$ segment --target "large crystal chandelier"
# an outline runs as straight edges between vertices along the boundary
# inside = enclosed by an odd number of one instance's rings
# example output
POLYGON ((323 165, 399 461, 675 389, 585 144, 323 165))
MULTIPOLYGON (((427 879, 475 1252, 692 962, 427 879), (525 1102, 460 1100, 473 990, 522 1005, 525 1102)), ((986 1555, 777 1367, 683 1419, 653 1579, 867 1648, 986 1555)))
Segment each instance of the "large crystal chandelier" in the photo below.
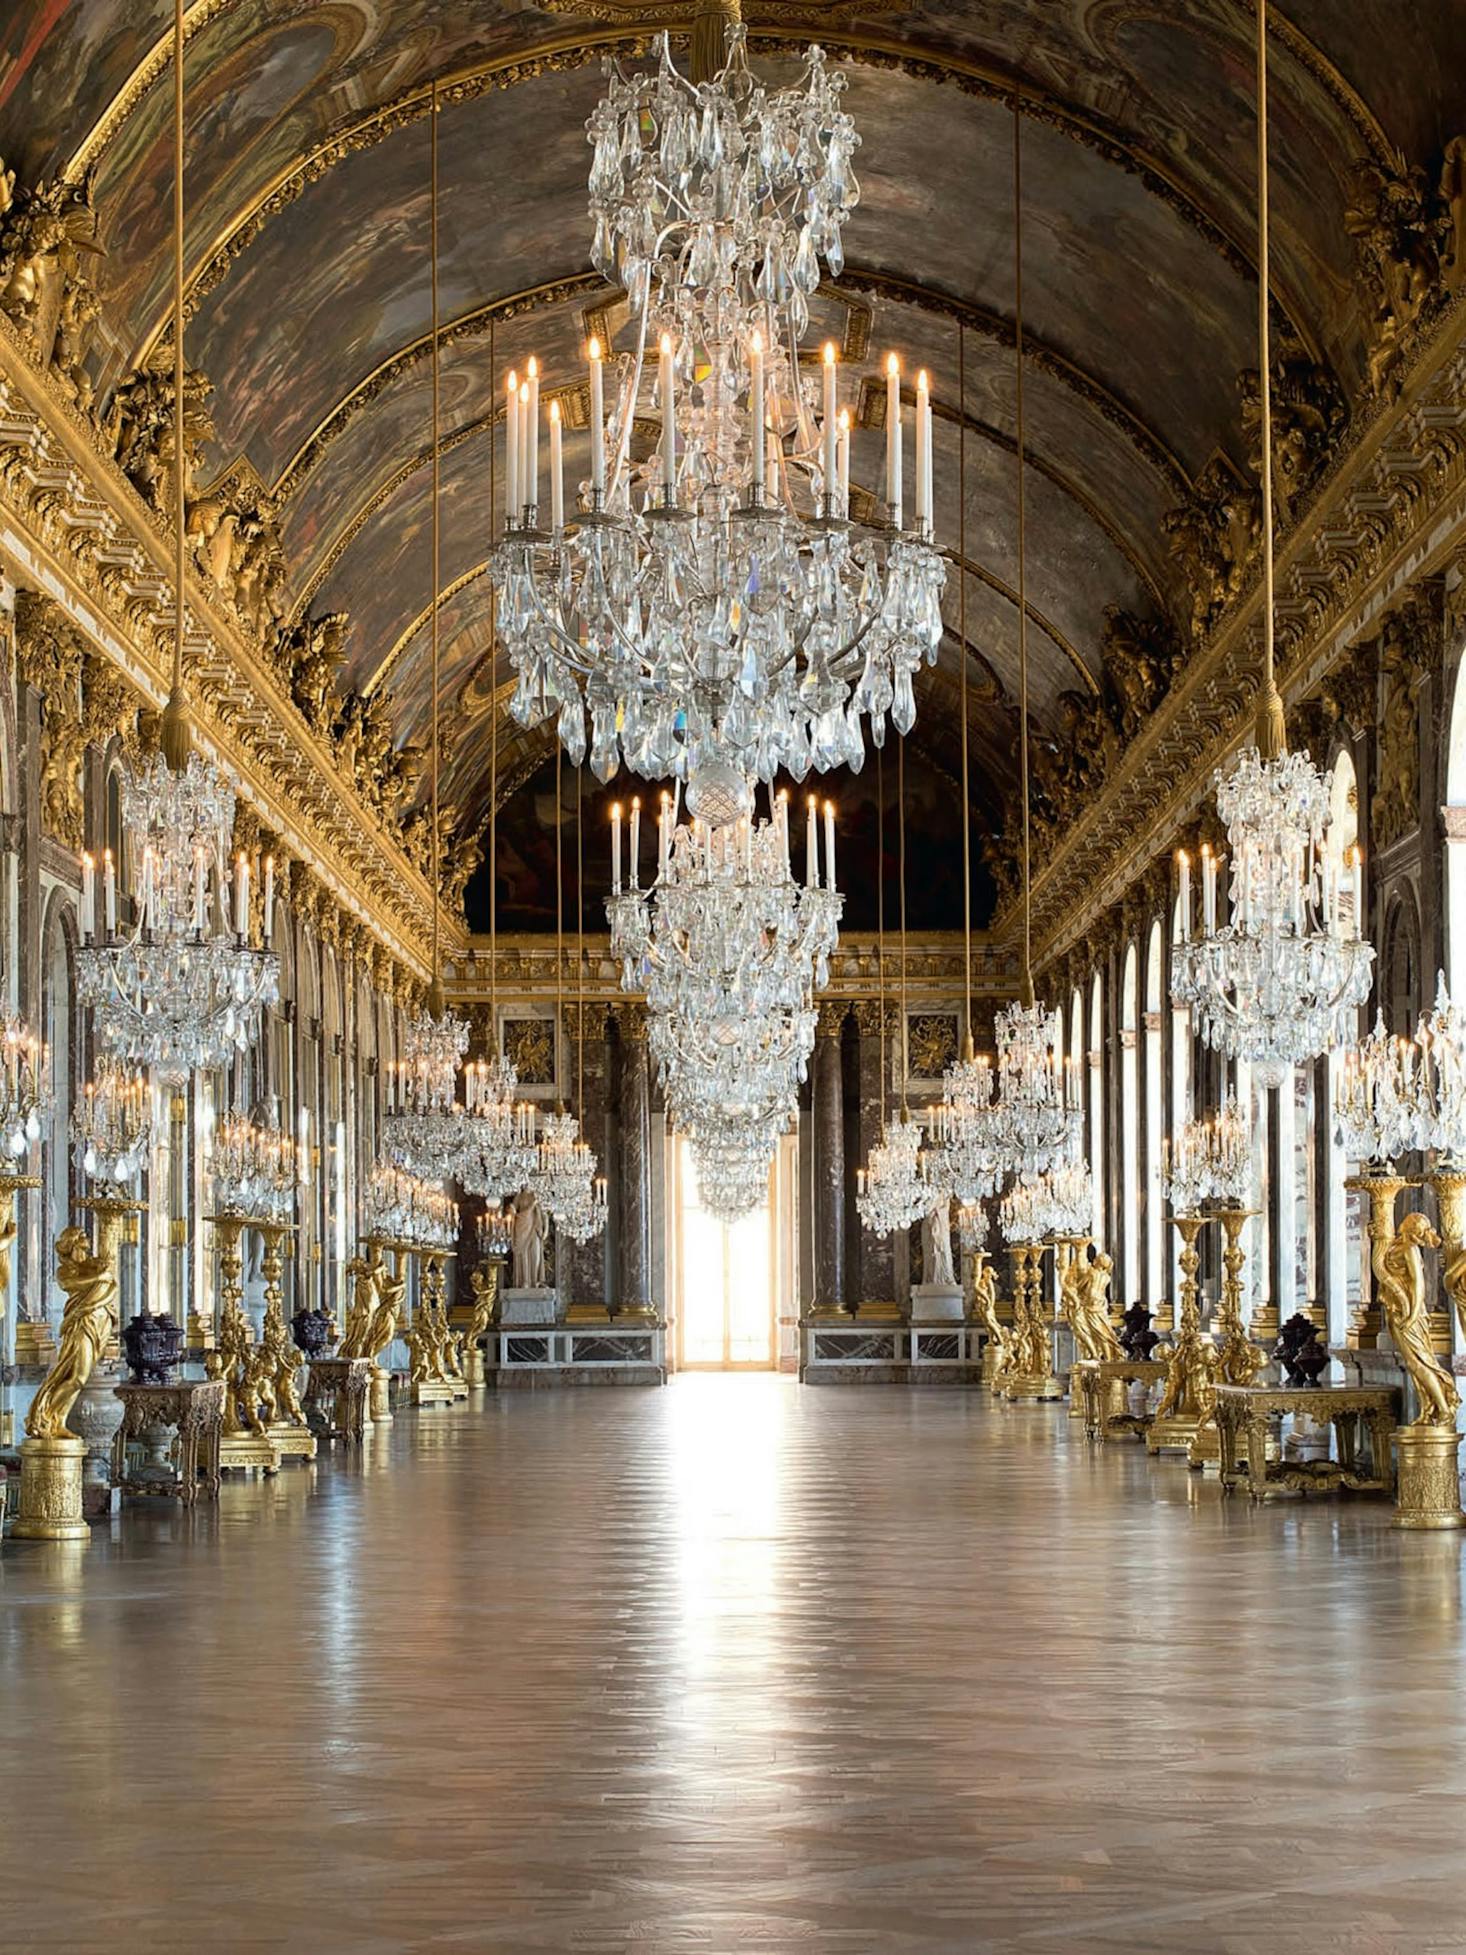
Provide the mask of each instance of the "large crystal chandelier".
POLYGON ((930 1211, 937 1194, 927 1174, 922 1154, 923 1129, 919 1120, 912 1120, 904 1105, 899 1115, 883 1122, 882 1138, 869 1149, 867 1168, 857 1171, 857 1208, 864 1226, 874 1234, 882 1236, 906 1230, 930 1211))
POLYGON ((104 1057, 97 1064, 94 1078, 87 1083, 71 1117, 70 1131, 78 1167, 96 1184, 124 1187, 134 1183, 147 1164, 153 1129, 153 1095, 148 1079, 112 1058, 104 1057))
POLYGON ((21 1160, 41 1137, 44 1118, 49 1114, 52 1103, 51 1073, 49 1048, 18 1015, 7 1011, 0 1018, 0 1148, 11 1160, 21 1160))
POLYGON ((1010 1246, 1030 1246, 1044 1241, 1050 1231, 1051 1211, 1051 1195, 1044 1176, 1033 1175, 1016 1179, 1000 1202, 998 1214, 1000 1233, 1010 1246))
POLYGON ((497 1203, 528 1187, 536 1166, 536 1111, 533 1104, 518 1097, 519 1085, 516 1067, 500 1052, 491 1059, 470 1064, 464 1071, 465 1109, 460 1149, 455 1158, 454 1176, 466 1191, 497 1203))
POLYGON ((825 803, 821 866, 820 819, 812 800, 807 815, 804 884, 796 882, 790 866, 789 801, 779 795, 768 818, 756 821, 750 785, 721 768, 709 776, 705 816, 680 822, 676 800, 663 802, 658 823, 658 868, 649 889, 641 888, 640 807, 632 806, 624 883, 620 807, 612 814, 611 952, 622 961, 622 989, 647 995, 650 1047, 674 1126, 702 1149, 698 1178, 705 1198, 723 1212, 741 1212, 761 1200, 778 1135, 787 1129, 813 1046, 816 1019, 812 993, 826 984, 844 900, 835 887, 834 810, 825 803), (740 1156, 738 1173, 725 1171, 740 1156))
POLYGON ((469 1038, 468 1023, 447 1010, 420 1009, 409 1015, 403 1027, 402 1055, 393 1073, 395 1104, 384 1123, 385 1144, 402 1167, 413 1174, 432 1176, 457 1173, 466 1150, 468 1124, 458 1094, 458 1081, 469 1038))
POLYGON ((1191 937, 1189 863, 1180 857, 1182 937, 1172 954, 1172 997, 1196 1011, 1203 1039, 1216 1050, 1250 1063, 1261 1086, 1278 1088, 1294 1067, 1349 1039, 1370 984, 1373 948, 1361 940, 1358 927, 1357 852, 1340 867, 1328 847, 1330 796, 1327 780, 1304 754, 1287 751, 1282 701, 1275 682, 1265 0, 1259 0, 1257 15, 1261 458, 1263 538, 1263 668, 1255 744, 1242 748, 1229 774, 1217 776, 1218 811, 1228 831, 1231 860, 1229 920, 1217 924, 1217 859, 1204 852, 1202 932, 1191 937))
POLYGON ((706 764, 760 780, 864 761, 866 718, 874 741, 914 723, 913 674, 940 644, 944 562, 932 539, 931 404, 925 374, 916 385, 914 502, 905 505, 900 369, 893 356, 887 374, 885 519, 865 524, 850 515, 850 413, 839 406, 836 349, 826 347, 817 384, 800 375, 800 344, 822 263, 837 277, 844 264, 840 230, 859 193, 849 162, 858 139, 817 47, 794 88, 768 89, 748 72, 742 27, 731 27, 721 70, 690 82, 674 68, 665 38, 655 73, 615 77, 589 125, 594 264, 629 297, 631 337, 607 420, 604 348, 589 342, 590 478, 567 512, 557 402, 549 413, 549 499, 541 500, 539 367, 508 377, 505 537, 492 560, 500 631, 519 679, 510 711, 526 727, 555 714, 566 752, 608 779, 620 763, 647 777, 686 779, 694 813, 706 764), (633 427, 652 417, 661 432, 650 456, 633 458, 633 427))
POLYGON ((81 935, 77 959, 77 999, 92 1010, 101 1049, 172 1082, 230 1061, 254 1040, 261 1008, 278 1000, 278 960, 270 949, 273 868, 266 860, 262 941, 256 941, 249 903, 250 869, 245 855, 230 863, 235 788, 217 766, 192 750, 191 720, 184 679, 187 471, 184 460, 183 109, 180 77, 174 103, 173 299, 174 409, 173 435, 174 611, 172 683, 162 722, 161 753, 142 766, 124 763, 121 779, 121 815, 129 852, 136 912, 132 926, 119 928, 116 864, 105 855, 100 917, 95 861, 84 854, 81 935))
POLYGON ((1446 1163, 1466 1163, 1466 1012, 1451 1000, 1443 973, 1439 973, 1435 1006, 1420 1017, 1414 1039, 1420 1053, 1417 1100, 1419 1109, 1414 1146, 1433 1151, 1446 1163))

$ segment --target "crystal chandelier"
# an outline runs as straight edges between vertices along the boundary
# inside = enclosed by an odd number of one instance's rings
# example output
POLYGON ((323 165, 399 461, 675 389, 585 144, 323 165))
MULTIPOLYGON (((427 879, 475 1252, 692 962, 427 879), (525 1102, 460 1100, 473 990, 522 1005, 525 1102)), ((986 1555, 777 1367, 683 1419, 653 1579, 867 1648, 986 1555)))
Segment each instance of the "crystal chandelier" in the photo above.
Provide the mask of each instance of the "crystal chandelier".
POLYGON ((267 1129, 240 1115, 230 1115, 220 1122, 209 1140, 205 1166, 212 1185, 215 1213, 237 1215, 269 1223, 287 1224, 293 1218, 301 1152, 290 1136, 267 1129))
POLYGON ((491 1059, 470 1064, 464 1071, 465 1109, 460 1146, 452 1173, 466 1191, 498 1203, 528 1186, 537 1164, 535 1140, 536 1112, 532 1104, 517 1098, 519 1080, 513 1062, 500 1052, 491 1059))
POLYGON ((433 1177, 457 1173, 467 1149, 467 1124, 464 1105, 457 1096, 458 1078, 470 1036, 467 1022, 444 1009, 440 1013, 420 1009, 409 1016, 403 1028, 402 1056, 395 1069, 395 1105, 384 1122, 385 1144, 398 1163, 411 1174, 433 1177))
POLYGON ((1173 1143, 1162 1140, 1162 1186, 1164 1196, 1175 1215, 1192 1216, 1198 1214, 1213 1191, 1206 1123, 1195 1119, 1184 1122, 1173 1143))
POLYGON ((1443 973, 1439 973, 1435 1006, 1420 1017, 1414 1040, 1420 1054, 1418 1074, 1418 1113, 1414 1146, 1435 1151, 1444 1163, 1456 1164, 1466 1161, 1466 1013, 1451 1001, 1443 973))
POLYGON ((1078 1113, 1073 1068, 1064 1063, 1061 1052, 1062 1032, 1060 1015, 1032 1002, 1008 1005, 996 1018, 997 1096, 991 1109, 992 1146, 1004 1170, 1021 1175, 1038 1175, 1057 1165, 1076 1144, 1078 1113))
POLYGON ((1054 1238, 1085 1238, 1091 1234, 1094 1223, 1094 1185, 1089 1163, 1076 1159, 1068 1159, 1052 1169, 1045 1178, 1047 1186, 1047 1233, 1054 1238))
POLYGON ((944 1072, 942 1100, 929 1111, 928 1120, 932 1135, 931 1172, 951 1193, 960 1206, 969 1206, 996 1192, 1004 1173, 995 1118, 993 1066, 988 1054, 975 1055, 969 1035, 963 1056, 944 1072))
POLYGON ((850 516, 850 412, 839 407, 836 349, 826 347, 818 384, 801 377, 799 345, 823 262, 833 278, 843 267, 841 229, 859 194, 849 163, 858 140, 818 48, 794 88, 767 89, 748 72, 742 27, 729 29, 725 67, 692 83, 674 69, 665 38, 656 72, 629 78, 618 72, 589 124, 594 264, 629 297, 633 337, 607 421, 603 347, 589 342, 590 478, 566 513, 558 403, 550 404, 548 524, 541 498, 539 367, 508 377, 505 535, 491 562, 500 631, 519 680, 510 711, 526 727, 555 714, 566 753, 607 780, 621 763, 646 777, 685 779, 694 813, 705 765, 761 780, 864 761, 866 718, 874 743, 914 722, 913 673, 937 656, 945 566, 932 537, 931 403, 925 374, 916 387, 914 502, 905 520, 901 375, 893 355, 887 374, 885 520, 866 524, 850 516), (632 459, 633 426, 652 416, 661 433, 645 463, 632 459))
POLYGON ((922 1155, 923 1130, 919 1120, 912 1120, 904 1106, 898 1117, 885 1119, 881 1140, 870 1147, 867 1168, 857 1171, 857 1208, 864 1226, 877 1236, 898 1233, 912 1226, 929 1212, 938 1193, 929 1178, 922 1155))
POLYGON ((132 929, 119 929, 115 862, 104 855, 103 914, 98 918, 96 863, 84 854, 80 946, 77 953, 77 1000, 92 1010, 101 1049, 172 1082, 227 1063, 253 1043, 262 1007, 278 1000, 279 962, 271 950, 273 862, 266 859, 262 943, 254 943, 250 912, 248 859, 242 854, 229 868, 236 792, 219 767, 192 750, 192 725, 184 678, 187 525, 186 510, 183 255, 184 246, 182 77, 174 104, 173 301, 173 412, 174 622, 171 691, 162 719, 161 753, 140 767, 125 761, 121 774, 121 815, 129 851, 137 913, 132 929))
POLYGON ((1230 773, 1217 778, 1218 811, 1228 831, 1231 860, 1229 921, 1217 925, 1217 862, 1204 851, 1202 934, 1191 937, 1189 863, 1180 856, 1182 939, 1172 953, 1172 997, 1196 1011, 1204 1040, 1216 1050, 1250 1062, 1261 1086, 1276 1089, 1295 1066, 1352 1037, 1356 1011, 1369 994, 1373 951, 1358 930, 1358 852, 1338 868, 1328 848, 1330 796, 1327 780, 1304 754, 1287 751, 1282 699, 1276 687, 1274 645, 1272 438, 1268 250, 1266 4, 1258 0, 1257 33, 1260 308, 1261 499, 1263 528, 1263 666, 1255 744, 1242 748, 1230 773))
POLYGON ((1245 1207, 1251 1196, 1253 1171, 1250 1119, 1232 1092, 1228 1092, 1217 1114, 1208 1123, 1207 1146, 1211 1197, 1225 1207, 1245 1207))
POLYGON ((1041 1243, 1049 1232, 1051 1197, 1043 1176, 1036 1175, 1017 1179, 999 1203, 999 1229, 1006 1243, 1012 1246, 1029 1246, 1041 1243))
POLYGON ((363 1198, 363 1233, 369 1238, 404 1247, 448 1251, 456 1245, 458 1234, 458 1207, 436 1178, 415 1177, 391 1160, 378 1159, 369 1172, 363 1198))
POLYGON ((990 1241, 991 1217, 987 1203, 981 1199, 958 1204, 955 1220, 960 1247, 971 1255, 986 1250, 990 1241))
POLYGON ((41 1139, 43 1119, 50 1113, 52 1099, 50 1055, 48 1046, 14 1013, 6 1012, 0 1019, 0 1147, 13 1160, 19 1160, 41 1139))
POLYGON ((121 1187, 134 1182, 146 1166, 153 1133, 153 1092, 147 1079, 118 1061, 104 1056, 98 1063, 94 1079, 88 1082, 73 1112, 70 1130, 78 1165, 93 1182, 121 1187))
POLYGON ((658 868, 649 890, 640 886, 640 807, 632 805, 624 885, 620 807, 612 812, 611 953, 622 961, 622 989, 647 995, 649 1044, 674 1127, 704 1149, 699 1184, 724 1212, 742 1212, 762 1199, 777 1137, 787 1129, 816 1035, 813 991, 826 984, 844 900, 835 887, 834 806, 825 803, 823 865, 818 811, 811 799, 806 829, 805 882, 799 885, 791 872, 788 800, 778 796, 768 819, 755 820, 749 783, 722 769, 709 779, 708 816, 679 822, 676 800, 663 800, 658 826, 658 868), (727 1141, 731 1121, 743 1162, 736 1176, 726 1171, 732 1157, 726 1144, 714 1155, 712 1140, 727 1141))

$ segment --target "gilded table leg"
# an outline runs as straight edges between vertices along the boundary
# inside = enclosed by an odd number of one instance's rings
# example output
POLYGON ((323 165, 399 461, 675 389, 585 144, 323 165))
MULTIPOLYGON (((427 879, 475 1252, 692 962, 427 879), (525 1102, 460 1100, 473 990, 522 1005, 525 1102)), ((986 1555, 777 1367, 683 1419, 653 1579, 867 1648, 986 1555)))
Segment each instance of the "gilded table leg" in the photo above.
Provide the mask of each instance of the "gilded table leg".
POLYGON ((1356 1409, 1340 1410, 1331 1417, 1331 1424, 1335 1435, 1339 1465, 1342 1472, 1352 1474, 1358 1470, 1359 1458, 1360 1414, 1356 1409))
POLYGON ((1265 1413, 1253 1413, 1247 1417, 1247 1476, 1249 1495, 1256 1500, 1265 1500, 1267 1485, 1267 1453, 1268 1421, 1265 1413))
POLYGON ((1236 1458, 1236 1432, 1231 1416, 1224 1417, 1218 1412, 1217 1425, 1219 1445, 1219 1479, 1224 1493, 1230 1495, 1233 1491, 1237 1475, 1236 1458))
POLYGON ((1393 1491, 1395 1481, 1392 1436, 1394 1428, 1394 1415, 1392 1409, 1370 1410, 1367 1416, 1372 1475, 1385 1489, 1393 1491))
POLYGON ((221 1455, 222 1423, 221 1419, 210 1425, 207 1431, 203 1452, 205 1494, 209 1499, 218 1500, 221 1481, 221 1455))
POLYGON ((191 1422, 181 1430, 179 1437, 179 1467, 180 1496, 184 1506, 191 1506, 196 1502, 198 1483, 198 1450, 199 1434, 197 1425, 191 1422))

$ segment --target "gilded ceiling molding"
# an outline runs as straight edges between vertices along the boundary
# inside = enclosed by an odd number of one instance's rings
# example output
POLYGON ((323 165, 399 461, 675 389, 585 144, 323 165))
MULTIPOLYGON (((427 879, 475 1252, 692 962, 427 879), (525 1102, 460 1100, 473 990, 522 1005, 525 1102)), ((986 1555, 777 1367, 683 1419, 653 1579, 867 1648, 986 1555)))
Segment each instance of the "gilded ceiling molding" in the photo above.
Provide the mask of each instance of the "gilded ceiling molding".
MULTIPOLYGON (((280 173, 210 241, 189 280, 187 310, 189 317, 272 219, 343 158, 367 149, 429 113, 432 86, 419 86, 367 112, 280 173)), ((1155 158, 1071 106, 1047 96, 1029 79, 1023 86, 1022 111, 1129 173, 1218 251, 1237 273, 1252 282, 1258 274, 1251 248, 1233 240, 1155 158)), ((444 105, 464 101, 554 72, 574 71, 605 52, 626 58, 647 51, 647 33, 609 27, 571 41, 553 41, 464 70, 438 82, 438 99, 444 105)), ((856 66, 902 73, 913 79, 948 84, 973 97, 1010 103, 1016 83, 1012 75, 948 53, 913 49, 908 43, 868 33, 821 32, 827 52, 856 66)), ((772 51, 802 53, 807 41, 754 25, 749 41, 772 51)), ((1275 297, 1288 325, 1319 366, 1328 367, 1316 334, 1275 297)), ((147 329, 129 364, 144 366, 168 320, 166 312, 147 329)))
MULTIPOLYGON (((154 85, 172 70, 173 31, 171 21, 73 152, 60 173, 65 180, 78 182, 94 167, 154 85)), ((195 0, 185 6, 184 30, 185 44, 233 5, 235 0, 195 0)))
MULTIPOLYGON (((1276 566, 1279 680, 1290 703, 1309 697, 1410 586, 1444 571, 1466 532, 1466 300, 1463 293, 1445 311, 1397 397, 1379 401, 1335 463, 1318 497, 1283 539, 1276 566)), ((1033 881, 1036 963, 1051 960, 1084 934, 1098 910, 1119 900, 1135 868, 1165 848, 1208 796, 1212 774, 1251 730, 1259 668, 1260 584, 1256 574, 1246 594, 1230 607, 1114 767, 1101 791, 1070 826, 1033 881)), ((1017 907, 1009 903, 999 923, 1007 937, 1018 929, 1017 907)))
MULTIPOLYGON (((1178 459, 1140 416, 1084 371, 1047 346, 1026 324, 1024 334, 1025 359, 1032 368, 1059 382, 1124 436, 1176 497, 1183 498, 1191 492, 1191 478, 1178 459)), ((847 263, 841 282, 885 299, 958 322, 979 335, 1011 349, 1016 338, 1013 322, 1003 315, 967 301, 960 300, 915 281, 847 263)))
MULTIPOLYGON (((271 492, 283 503, 289 499, 318 463, 323 452, 380 394, 405 373, 432 357, 432 334, 425 334, 392 354, 330 409, 286 464, 271 492)), ((476 308, 440 326, 440 347, 486 336, 492 326, 605 291, 605 282, 597 272, 585 272, 518 291, 476 308)))

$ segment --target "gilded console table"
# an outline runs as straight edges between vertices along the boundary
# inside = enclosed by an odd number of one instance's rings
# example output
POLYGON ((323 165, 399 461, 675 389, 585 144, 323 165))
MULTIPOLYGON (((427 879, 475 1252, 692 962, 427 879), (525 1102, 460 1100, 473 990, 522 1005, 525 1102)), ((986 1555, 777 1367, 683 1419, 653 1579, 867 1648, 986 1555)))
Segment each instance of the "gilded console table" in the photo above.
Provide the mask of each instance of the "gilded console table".
POLYGON ((225 1401, 225 1380, 219 1379, 162 1384, 122 1383, 113 1388, 123 1407, 123 1418, 114 1438, 113 1479, 126 1492, 176 1494, 187 1507, 201 1496, 217 1500, 220 1488, 221 1435, 225 1401), (176 1476, 171 1485, 161 1474, 155 1479, 130 1479, 127 1473, 127 1442, 155 1428, 174 1428, 178 1435, 178 1462, 176 1476))
POLYGON ((1401 1413, 1401 1391, 1395 1386, 1246 1387, 1226 1385, 1216 1386, 1216 1419, 1220 1450, 1220 1480, 1225 1493, 1244 1483, 1255 1501, 1290 1492, 1336 1491, 1389 1493, 1393 1484, 1391 1437, 1401 1413), (1331 1427, 1336 1437, 1338 1460, 1288 1462, 1268 1456, 1270 1427, 1285 1414, 1304 1414, 1331 1427), (1367 1437, 1368 1462, 1361 1457, 1361 1440, 1367 1437))
POLYGON ((1166 1378, 1168 1362, 1161 1359, 1125 1359, 1077 1360, 1071 1370, 1071 1380, 1077 1380, 1082 1402, 1085 1436, 1106 1440, 1126 1435, 1141 1437, 1151 1422, 1149 1413, 1133 1414, 1128 1408, 1125 1388, 1132 1383, 1144 1383, 1149 1391, 1166 1378))

